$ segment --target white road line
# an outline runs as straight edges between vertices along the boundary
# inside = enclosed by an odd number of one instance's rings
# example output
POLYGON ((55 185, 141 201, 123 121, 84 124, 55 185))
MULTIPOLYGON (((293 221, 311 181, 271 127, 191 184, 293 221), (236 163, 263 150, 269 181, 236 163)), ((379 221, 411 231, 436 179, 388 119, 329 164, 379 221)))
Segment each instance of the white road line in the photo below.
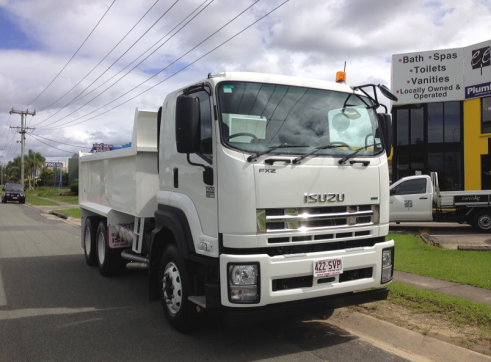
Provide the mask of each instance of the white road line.
POLYGON ((89 308, 37 308, 14 310, 10 310, 0 311, 0 320, 7 320, 23 318, 51 315, 75 314, 78 313, 93 312, 99 310, 95 308, 91 307, 89 308))
POLYGON ((1 270, 0 272, 0 307, 8 305, 7 304, 7 302, 6 295, 3 283, 3 280, 1 274, 1 270))

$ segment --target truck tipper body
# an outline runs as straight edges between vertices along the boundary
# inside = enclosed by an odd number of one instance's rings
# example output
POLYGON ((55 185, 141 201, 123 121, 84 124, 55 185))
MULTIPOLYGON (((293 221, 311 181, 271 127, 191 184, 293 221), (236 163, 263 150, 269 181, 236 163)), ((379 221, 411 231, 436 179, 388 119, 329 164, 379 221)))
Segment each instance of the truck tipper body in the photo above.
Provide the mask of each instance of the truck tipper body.
MULTIPOLYGON (((390 115, 375 113, 379 105, 375 85, 356 87, 331 82, 275 75, 237 72, 210 74, 207 78, 169 94, 158 112, 136 110, 131 147, 102 153, 79 155, 79 194, 82 217, 82 245, 87 263, 98 267, 103 276, 115 275, 123 268, 148 270, 150 298, 161 300, 165 316, 176 329, 186 331, 200 312, 211 312, 221 315, 228 326, 279 317, 318 306, 326 311, 345 306, 385 299, 393 273, 394 241, 386 240, 389 224, 389 177, 387 157, 392 135, 390 115), (374 97, 366 93, 366 87, 373 88, 374 97)), ((385 96, 392 95, 383 85, 377 87, 385 96)))
POLYGON ((468 223, 481 232, 491 232, 491 190, 445 191, 440 190, 437 173, 433 172, 429 175, 416 175, 403 178, 391 185, 390 192, 390 221, 397 222, 445 222, 468 223))

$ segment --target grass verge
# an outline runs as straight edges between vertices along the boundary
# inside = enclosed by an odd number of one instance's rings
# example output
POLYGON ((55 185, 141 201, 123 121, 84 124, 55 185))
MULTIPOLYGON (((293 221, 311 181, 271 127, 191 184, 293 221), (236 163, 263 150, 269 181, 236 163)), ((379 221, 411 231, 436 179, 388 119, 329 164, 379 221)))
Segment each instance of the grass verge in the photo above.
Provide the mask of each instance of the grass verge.
POLYGON ((78 205, 79 201, 78 196, 50 196, 49 198, 57 201, 69 203, 74 205, 78 205))
POLYGON ((79 208, 75 208, 71 209, 66 209, 58 210, 54 210, 50 212, 51 214, 56 213, 62 214, 73 218, 81 218, 81 212, 79 208))
POLYGON ((420 289, 393 281, 389 286, 390 291, 388 300, 354 306, 349 308, 410 330, 490 356, 491 352, 491 307, 489 306, 435 292, 420 289))
POLYGON ((46 197, 50 198, 54 196, 59 196, 60 193, 70 192, 70 189, 68 188, 53 187, 47 186, 43 186, 39 187, 36 187, 35 190, 28 190, 26 187, 26 193, 28 196, 31 195, 36 195, 40 197, 46 197))
POLYGON ((27 196, 25 201, 33 205, 40 206, 55 206, 60 205, 56 203, 36 196, 27 196))
POLYGON ((488 337, 491 342, 491 307, 486 305, 459 298, 454 297, 439 293, 421 289, 396 282, 390 283, 389 301, 395 304, 404 306, 416 313, 425 313, 439 316, 441 318, 449 320, 457 326, 470 325, 482 328, 488 333, 488 337))
POLYGON ((491 253, 484 251, 471 251, 449 250, 441 249, 437 247, 428 245, 421 240, 421 238, 405 234, 390 234, 387 239, 394 239, 395 243, 395 269, 401 271, 435 278, 488 289, 491 289, 491 275, 490 271, 491 259, 491 253))

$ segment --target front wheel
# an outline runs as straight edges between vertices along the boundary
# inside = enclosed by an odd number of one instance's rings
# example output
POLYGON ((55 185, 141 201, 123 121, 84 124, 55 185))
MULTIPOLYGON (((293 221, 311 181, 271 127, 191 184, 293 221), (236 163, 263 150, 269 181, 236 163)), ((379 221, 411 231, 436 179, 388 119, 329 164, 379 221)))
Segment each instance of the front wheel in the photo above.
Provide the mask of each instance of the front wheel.
POLYGON ((482 232, 490 232, 491 230, 491 213, 489 210, 485 210, 477 213, 474 218, 473 225, 476 230, 482 232))
POLYGON ((162 255, 159 271, 160 296, 163 309, 165 315, 170 324, 177 330, 181 332, 185 332, 189 330, 192 325, 193 319, 193 312, 188 301, 190 289, 190 281, 187 267, 183 259, 181 258, 175 245, 171 244, 166 247, 162 255))

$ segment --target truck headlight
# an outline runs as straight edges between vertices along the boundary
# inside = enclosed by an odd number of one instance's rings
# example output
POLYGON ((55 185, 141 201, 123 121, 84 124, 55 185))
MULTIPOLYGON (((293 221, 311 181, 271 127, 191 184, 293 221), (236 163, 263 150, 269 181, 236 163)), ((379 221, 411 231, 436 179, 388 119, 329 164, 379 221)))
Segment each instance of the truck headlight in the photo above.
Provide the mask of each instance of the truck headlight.
POLYGON ((393 248, 383 249, 382 252, 382 268, 381 283, 383 284, 388 282, 392 280, 393 278, 394 255, 394 248, 392 247, 393 248))
POLYGON ((257 263, 253 264, 228 264, 228 272, 229 300, 233 303, 255 303, 259 302, 259 266, 257 263))

